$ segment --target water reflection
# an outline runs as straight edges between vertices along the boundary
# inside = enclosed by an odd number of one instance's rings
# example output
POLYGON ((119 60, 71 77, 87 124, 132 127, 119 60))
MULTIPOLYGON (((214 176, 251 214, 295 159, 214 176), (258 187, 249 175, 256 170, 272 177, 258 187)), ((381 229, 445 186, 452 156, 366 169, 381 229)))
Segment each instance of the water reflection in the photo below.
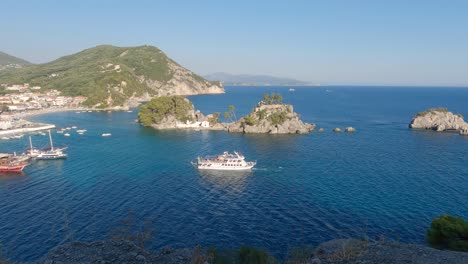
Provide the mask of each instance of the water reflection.
POLYGON ((27 174, 24 172, 0 172, 0 183, 4 181, 9 181, 14 180, 18 181, 19 180, 23 180, 27 178, 27 174))
POLYGON ((199 170, 200 179, 200 183, 208 188, 213 188, 227 190, 225 191, 236 193, 242 192, 245 188, 247 181, 248 177, 253 175, 253 171, 228 171, 206 170, 199 170))

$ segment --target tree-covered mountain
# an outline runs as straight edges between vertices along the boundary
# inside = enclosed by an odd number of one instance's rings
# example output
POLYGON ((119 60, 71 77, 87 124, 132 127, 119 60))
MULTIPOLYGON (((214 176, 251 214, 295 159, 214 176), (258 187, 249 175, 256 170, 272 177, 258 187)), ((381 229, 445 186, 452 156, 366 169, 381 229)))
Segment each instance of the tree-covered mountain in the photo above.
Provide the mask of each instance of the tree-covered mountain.
POLYGON ((20 69, 9 69, 0 72, 0 83, 9 84, 16 84, 27 83, 40 86, 44 89, 55 89, 61 91, 65 95, 76 96, 80 95, 89 97, 85 104, 89 106, 102 107, 120 106, 131 100, 148 100, 153 97, 165 95, 188 95, 214 93, 223 93, 224 89, 219 82, 210 82, 179 65, 157 48, 152 46, 126 47, 117 47, 109 45, 102 45, 93 48, 87 49, 72 55, 62 57, 49 63, 26 66, 20 69))
POLYGON ((241 86, 253 85, 254 86, 264 86, 268 85, 275 86, 297 86, 314 85, 318 85, 316 84, 302 81, 290 78, 283 78, 266 75, 231 74, 222 72, 219 72, 203 76, 209 80, 216 80, 221 81, 224 85, 241 86))
POLYGON ((15 57, 6 53, 0 51, 0 65, 7 65, 11 64, 24 65, 30 64, 29 62, 20 58, 15 57))

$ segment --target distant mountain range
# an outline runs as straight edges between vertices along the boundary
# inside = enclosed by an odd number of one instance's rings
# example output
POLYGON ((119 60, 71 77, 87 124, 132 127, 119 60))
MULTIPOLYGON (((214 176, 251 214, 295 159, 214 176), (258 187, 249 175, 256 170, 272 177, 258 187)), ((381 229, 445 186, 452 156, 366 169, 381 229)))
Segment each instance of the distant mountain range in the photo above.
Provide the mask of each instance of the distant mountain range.
POLYGON ((302 81, 290 78, 284 78, 265 75, 256 75, 240 74, 238 75, 220 72, 203 76, 207 79, 213 81, 221 81, 224 85, 233 86, 288 86, 306 86, 310 85, 313 86, 319 84, 308 82, 302 81))
MULTIPOLYGON (((80 95, 88 97, 85 105, 97 107, 116 107, 124 105, 130 100, 135 101, 148 100, 153 97, 167 95, 191 95, 213 93, 223 93, 224 89, 219 82, 211 82, 184 68, 168 57, 158 48, 151 46, 127 47, 117 47, 109 45, 101 45, 71 55, 65 56, 51 62, 42 64, 29 64, 22 67, 8 68, 0 71, 0 84, 17 84, 28 83, 48 89, 55 89, 61 91, 63 95, 76 96, 80 95)), ((11 62, 13 57, 5 54, 4 58, 11 62)), ((18 58, 15 62, 27 62, 18 58)))
POLYGON ((31 63, 23 59, 15 57, 6 53, 0 51, 0 65, 16 64, 21 65, 26 65, 31 63))

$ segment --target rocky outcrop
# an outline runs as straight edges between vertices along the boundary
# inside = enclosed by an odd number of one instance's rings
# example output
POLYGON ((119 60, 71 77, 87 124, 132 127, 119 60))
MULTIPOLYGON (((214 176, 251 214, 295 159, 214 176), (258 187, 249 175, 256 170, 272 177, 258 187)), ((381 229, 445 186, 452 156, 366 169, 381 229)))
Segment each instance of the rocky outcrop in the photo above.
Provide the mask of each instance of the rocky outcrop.
POLYGON ((459 133, 461 134, 459 135, 468 135, 468 126, 463 127, 465 128, 460 129, 459 133))
POLYGON ((294 112, 292 105, 282 104, 259 104, 253 111, 253 112, 235 122, 228 125, 228 131, 232 133, 253 133, 276 134, 306 134, 311 132, 315 128, 315 124, 304 123, 300 119, 298 114, 294 112))
POLYGON ((336 239, 321 244, 315 251, 311 258, 315 263, 330 264, 334 263, 347 264, 376 263, 397 264, 402 263, 425 264, 443 264, 450 263, 457 264, 468 263, 468 253, 438 250, 421 245, 409 244, 387 241, 374 242, 352 239, 336 239))
POLYGON ((461 134, 468 130, 468 124, 464 120, 462 115, 453 113, 444 108, 435 108, 431 109, 418 113, 412 120, 409 127, 413 129, 428 129, 438 131, 440 132, 445 131, 460 131, 461 134))
POLYGON ((148 252, 134 244, 133 242, 123 240, 121 241, 107 240, 87 243, 85 242, 74 242, 58 246, 50 251, 47 255, 39 260, 37 264, 68 263, 101 263, 105 264, 118 263, 126 263, 130 264, 145 263, 175 264, 184 263, 191 263, 192 254, 192 250, 187 248, 181 249, 173 249, 169 247, 162 248, 157 254, 148 252))
POLYGON ((340 128, 335 128, 334 127, 333 132, 338 132, 338 133, 342 132, 342 129, 340 128))
MULTIPOLYGON (((468 253, 438 250, 421 245, 407 244, 390 241, 380 241, 376 242, 354 239, 335 239, 320 244, 315 250, 306 253, 295 262, 285 262, 289 263, 346 264, 378 263, 395 264, 403 263, 424 264, 468 264, 468 253)), ((157 253, 148 252, 129 241, 122 241, 106 240, 87 243, 83 242, 74 242, 62 245, 50 250, 47 255, 40 259, 37 263, 41 264, 64 263, 127 263, 131 264, 142 263, 175 264, 204 263, 195 261, 200 259, 200 249, 191 249, 187 248, 175 249, 168 247, 164 247, 157 253)))
POLYGON ((156 80, 146 79, 143 78, 146 84, 149 88, 153 89, 156 96, 181 95, 185 96, 188 95, 211 94, 219 94, 224 93, 223 85, 219 82, 211 82, 194 74, 194 73, 176 63, 172 59, 167 59, 167 65, 171 73, 171 78, 165 82, 160 82, 156 80))

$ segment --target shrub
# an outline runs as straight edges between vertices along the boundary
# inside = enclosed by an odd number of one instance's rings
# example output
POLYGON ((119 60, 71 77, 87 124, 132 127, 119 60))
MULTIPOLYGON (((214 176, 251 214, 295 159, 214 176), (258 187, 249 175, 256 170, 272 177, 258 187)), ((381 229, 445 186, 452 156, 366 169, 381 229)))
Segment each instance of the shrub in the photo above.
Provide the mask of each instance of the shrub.
POLYGON ((207 120, 211 123, 209 124, 215 124, 219 123, 219 118, 221 114, 220 112, 215 112, 212 117, 207 120))
POLYGON ((286 120, 287 118, 287 114, 284 112, 273 112, 269 117, 269 119, 273 125, 283 124, 286 120))
POLYGON ((276 259, 265 251, 258 249, 254 247, 246 246, 242 246, 238 249, 234 250, 219 250, 213 247, 212 248, 208 248, 206 254, 197 254, 195 261, 192 258, 192 263, 202 263, 197 260, 203 260, 209 263, 218 264, 271 264, 278 263, 276 259))
POLYGON ((262 120, 266 117, 267 114, 266 109, 262 109, 261 111, 260 109, 257 113, 257 115, 261 121, 262 120))
POLYGON ((427 113, 434 112, 442 112, 447 113, 449 109, 441 107, 436 107, 438 108, 431 108, 427 110, 420 112, 416 114, 417 117, 426 115, 427 113))
POLYGON ((245 116, 245 124, 252 126, 257 124, 257 120, 250 115, 249 114, 246 118, 245 116))
POLYGON ((427 232, 427 240, 432 247, 439 248, 455 250, 460 251, 464 251, 468 252, 468 222, 467 222, 460 218, 447 215, 442 215, 432 221, 431 227, 427 232))

